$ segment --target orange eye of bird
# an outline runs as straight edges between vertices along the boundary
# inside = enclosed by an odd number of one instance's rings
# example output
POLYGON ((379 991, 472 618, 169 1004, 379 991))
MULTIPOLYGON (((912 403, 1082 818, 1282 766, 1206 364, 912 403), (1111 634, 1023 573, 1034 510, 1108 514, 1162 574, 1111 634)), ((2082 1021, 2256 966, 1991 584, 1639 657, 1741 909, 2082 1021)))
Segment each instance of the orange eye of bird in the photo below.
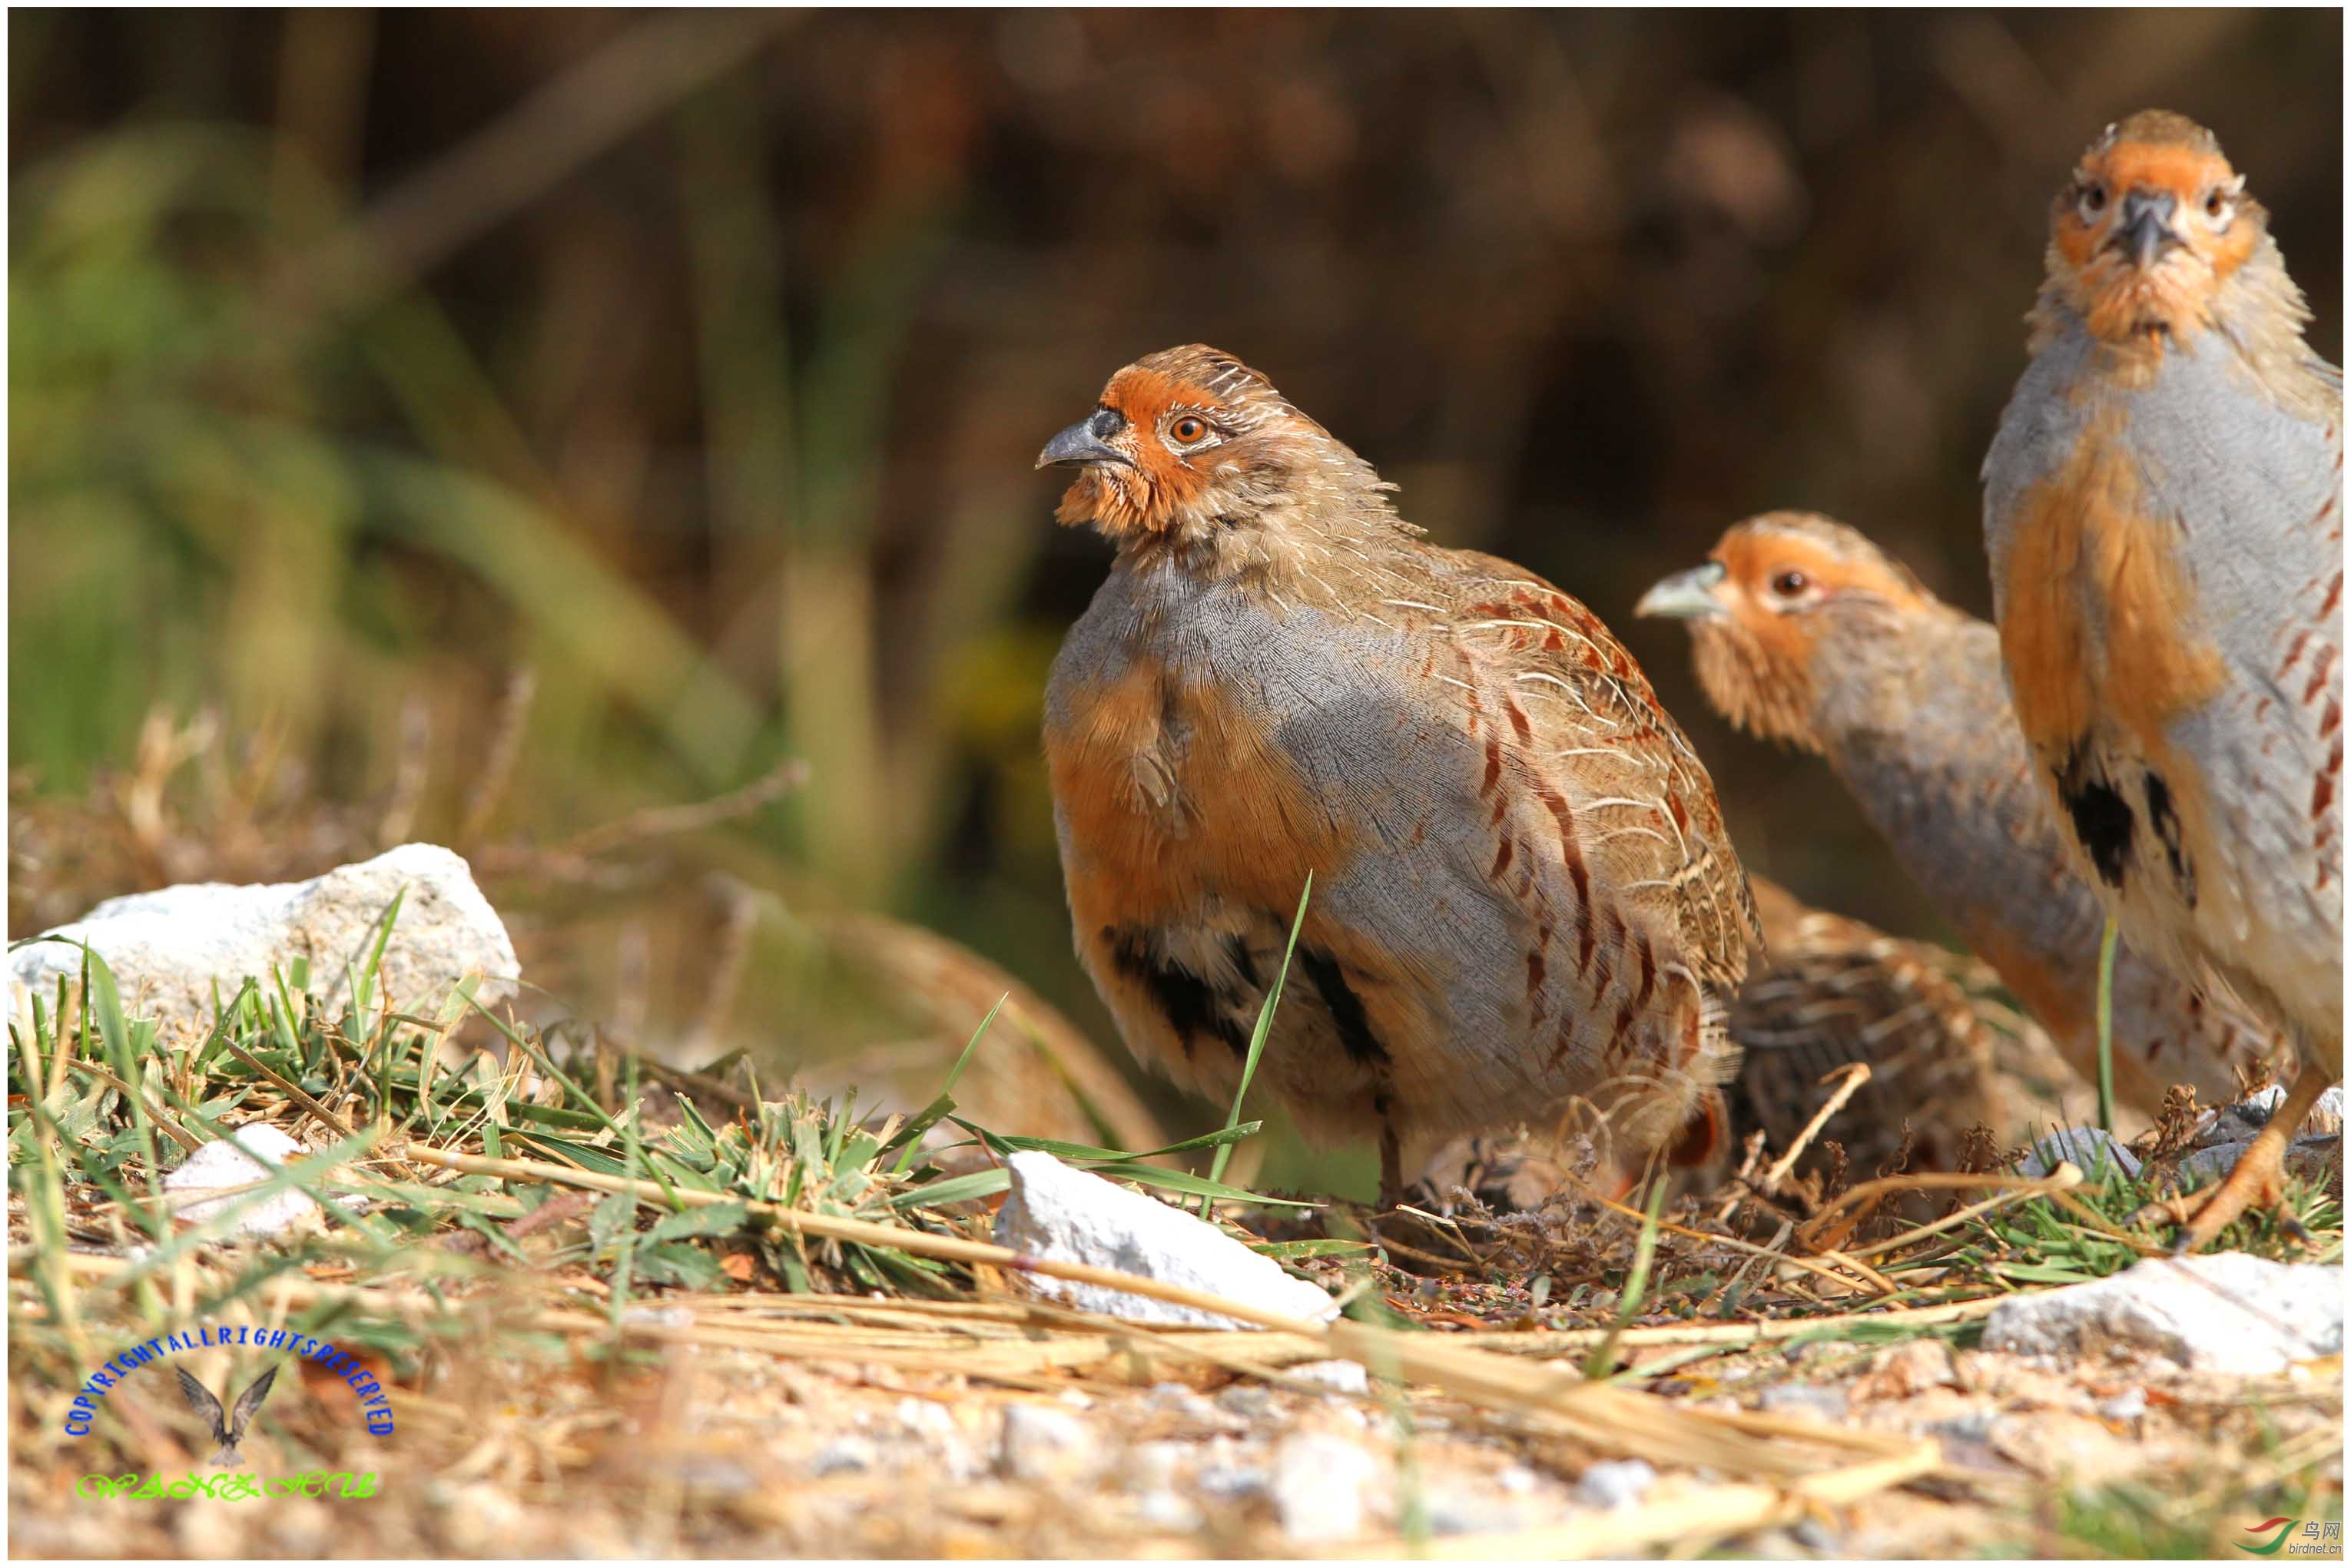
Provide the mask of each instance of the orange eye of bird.
POLYGON ((1207 428, 1205 422, 1197 416, 1186 415, 1177 419, 1170 428, 1170 434, 1177 443, 1187 444, 1196 442, 1206 434, 1207 428))
POLYGON ((1808 578, 1800 570, 1790 570, 1781 572, 1772 579, 1771 586, 1775 594, 1786 598, 1792 598, 1802 592, 1810 585, 1808 578))

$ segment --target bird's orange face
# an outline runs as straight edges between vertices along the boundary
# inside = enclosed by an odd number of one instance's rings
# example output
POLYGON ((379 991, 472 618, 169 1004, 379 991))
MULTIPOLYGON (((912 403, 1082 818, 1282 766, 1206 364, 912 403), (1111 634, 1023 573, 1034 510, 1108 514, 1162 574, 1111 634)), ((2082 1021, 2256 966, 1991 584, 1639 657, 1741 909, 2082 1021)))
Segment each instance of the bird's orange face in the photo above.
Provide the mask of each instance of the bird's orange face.
POLYGON ((1256 504, 1286 462, 1282 434, 1320 434, 1289 406, 1265 378, 1230 356, 1199 344, 1151 354, 1113 375, 1092 415, 1055 435, 1040 455, 1037 466, 1069 466, 1079 470, 1054 515, 1064 525, 1092 524, 1114 540, 1213 525, 1220 512, 1256 504))
POLYGON ((2265 230, 2266 214, 2250 196, 2210 132, 2180 116, 2147 110, 2111 129, 2088 152, 2053 204, 2051 268, 2057 284, 2095 336, 2113 342, 2160 333, 2185 340, 2211 324, 2215 296, 2253 253, 2265 230))
POLYGON ((1709 701, 1728 720, 1752 733, 1816 751, 1821 747, 1812 719, 1815 695, 1814 659, 1823 643, 1844 623, 1842 609, 1893 616, 1932 601, 1919 582, 1855 530, 1813 514, 1771 513, 1739 523, 1726 532, 1704 565, 1661 580, 1639 601, 1636 615, 1684 619, 1691 630, 1696 672, 1709 701))

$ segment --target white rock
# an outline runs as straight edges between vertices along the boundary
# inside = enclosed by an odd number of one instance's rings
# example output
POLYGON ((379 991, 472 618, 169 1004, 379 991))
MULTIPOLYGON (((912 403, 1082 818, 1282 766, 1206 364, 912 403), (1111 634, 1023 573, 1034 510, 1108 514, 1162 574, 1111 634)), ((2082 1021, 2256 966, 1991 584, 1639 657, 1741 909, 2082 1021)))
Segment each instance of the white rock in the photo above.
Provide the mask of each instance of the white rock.
POLYGON ((1031 1482, 1049 1479, 1083 1468, 1092 1454, 1094 1437, 1085 1421, 1059 1408, 1022 1404, 1005 1408, 998 1453, 998 1470, 1008 1479, 1031 1482))
POLYGON ((2344 1271, 2339 1266, 2275 1263, 2240 1252, 2178 1259, 2148 1259, 2105 1281, 2005 1299, 1986 1318, 1983 1347, 2030 1354, 2078 1354, 2115 1344, 2133 1346, 2193 1369, 2250 1375, 2278 1372, 2293 1363, 2341 1353, 2344 1343, 2344 1271))
POLYGON ((2019 1172, 2029 1178, 2048 1176, 2061 1161, 2072 1161, 2092 1183, 2100 1179, 2100 1165, 2112 1164, 2129 1176, 2137 1176, 2141 1167, 2137 1158, 2112 1134, 2100 1128, 2071 1127, 2055 1131, 2040 1139, 2019 1163, 2019 1172))
MULTIPOLYGON (((364 963, 386 908, 406 890, 380 967, 378 996, 406 1010, 429 1013, 441 1007, 451 987, 470 973, 484 976, 475 998, 486 1005, 512 994, 519 967, 508 934, 458 854, 435 845, 410 843, 303 883, 271 884, 187 883, 110 899, 52 934, 88 943, 115 973, 128 1017, 153 1019, 165 1040, 205 1033, 213 1025, 214 981, 224 1002, 251 976, 268 992, 272 973, 298 956, 308 959, 310 990, 335 1009, 348 998, 350 971, 364 963)), ((12 1018, 20 987, 53 998, 58 976, 78 984, 81 950, 65 943, 37 941, 8 955, 12 1018)))
POLYGON ((1126 1490, 1137 1492, 1163 1490, 1174 1488, 1188 1453, 1188 1446, 1176 1441, 1155 1440, 1129 1447, 1120 1478, 1126 1490))
POLYGON ((1598 1462, 1587 1467, 1578 1479, 1576 1490, 1577 1499, 1587 1505, 1612 1511, 1637 1506, 1656 1482, 1658 1474, 1649 1463, 1639 1459, 1598 1462))
POLYGON ((1285 1438, 1276 1450, 1270 1488, 1280 1527, 1289 1539, 1305 1543, 1350 1540, 1362 1532, 1367 1504, 1367 1492, 1378 1468, 1373 1456, 1363 1447, 1329 1433, 1299 1433, 1285 1438))
POLYGON ((1820 1385, 1791 1384, 1765 1387, 1758 1396, 1759 1408, 1765 1413, 1810 1418, 1832 1426, 1843 1423, 1848 1412, 1848 1401, 1844 1392, 1836 1387, 1820 1385))
POLYGON ((1274 1397, 1272 1392, 1262 1385, 1251 1383, 1237 1383, 1223 1390, 1217 1396, 1216 1404, 1228 1412, 1252 1420, 1263 1417, 1273 1408, 1274 1397))
POLYGON ((1332 1359, 1299 1364, 1289 1369, 1289 1375, 1321 1385, 1337 1394, 1363 1396, 1369 1394, 1368 1374, 1363 1364, 1349 1360, 1332 1359))
MULTIPOLYGON (((1116 1270, 1233 1300, 1262 1311, 1319 1323, 1336 1316, 1338 1307, 1321 1288, 1286 1274, 1279 1265, 1196 1217, 1089 1173, 1075 1170, 1043 1151, 1024 1151, 1008 1156, 1011 1187, 995 1225, 996 1242, 1038 1257, 1116 1270)), ((1075 1308, 1134 1321, 1230 1329, 1257 1327, 1221 1314, 1156 1301, 1109 1288, 1029 1273, 1021 1278, 1035 1292, 1075 1308)))
POLYGON ((893 1412, 902 1427, 933 1438, 952 1438, 960 1435, 953 1415, 946 1406, 935 1401, 907 1396, 901 1397, 893 1412))
POLYGON ((1201 1467, 1195 1475, 1195 1490, 1209 1496, 1230 1500, 1241 1500, 1265 1492, 1269 1485, 1266 1470, 1254 1465, 1214 1463, 1201 1467))
POLYGON ((871 1442, 857 1437, 842 1437, 828 1442, 817 1451, 809 1463, 809 1474, 815 1479, 843 1473, 862 1472, 872 1468, 878 1460, 877 1451, 871 1442))
POLYGON ((2148 1407, 2148 1402, 2143 1386, 2132 1385, 2120 1394, 2100 1404, 2096 1414, 2105 1418, 2116 1421, 2129 1421, 2137 1419, 2145 1415, 2148 1407))
MULTIPOLYGON (((2207 1112, 2199 1123, 2193 1146, 2201 1149, 2247 1143, 2271 1121, 2285 1098, 2286 1090, 2273 1084, 2234 1104, 2207 1112)), ((2335 1134, 2343 1124, 2343 1087, 2335 1084, 2324 1092, 2302 1127, 2295 1130, 2296 1139, 2335 1134)))
MULTIPOLYGON (((2198 1148, 2181 1156, 2174 1174, 2183 1188, 2195 1189, 2212 1185, 2228 1176, 2253 1145, 2251 1139, 2198 1148)), ((2283 1156, 2284 1171, 2290 1176, 2323 1183, 2339 1158, 2341 1134, 2331 1134, 2293 1140, 2283 1156)))
POLYGON ((1205 1519, 1200 1511, 1176 1492, 1163 1489, 1148 1492, 1137 1499, 1134 1505, 1137 1515, 1145 1523, 1158 1530, 1171 1533, 1188 1535, 1201 1528, 1205 1519))
MULTIPOLYGON (((280 1167, 308 1152, 304 1145, 278 1128, 262 1123, 234 1130, 230 1138, 206 1142, 163 1178, 165 1192, 176 1198, 226 1188, 247 1187, 274 1175, 263 1160, 280 1167)), ((230 1234, 255 1239, 272 1238, 314 1219, 320 1210, 317 1202, 306 1192, 292 1188, 249 1205, 230 1227, 230 1234)), ((234 1192, 223 1197, 173 1204, 172 1213, 191 1224, 200 1224, 249 1196, 234 1192)))

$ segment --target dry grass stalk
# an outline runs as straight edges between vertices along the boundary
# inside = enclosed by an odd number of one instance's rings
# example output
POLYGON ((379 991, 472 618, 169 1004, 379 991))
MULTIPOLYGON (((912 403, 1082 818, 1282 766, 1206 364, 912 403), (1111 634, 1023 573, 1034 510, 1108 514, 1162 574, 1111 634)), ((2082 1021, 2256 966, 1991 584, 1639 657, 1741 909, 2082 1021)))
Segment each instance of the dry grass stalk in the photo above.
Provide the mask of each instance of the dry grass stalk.
POLYGON ((1818 1226, 1856 1197, 1875 1196, 1868 1189, 1886 1189, 1891 1186, 2003 1186, 2009 1190, 1884 1241, 1855 1249, 1858 1258, 1875 1257, 1954 1227, 1972 1218, 2035 1196, 2061 1196, 2084 1180, 2081 1171, 2070 1162, 2063 1162, 2045 1177, 2024 1177, 1935 1173, 1885 1178, 1857 1186, 1806 1225, 1818 1226))
MULTIPOLYGON (((1897 1294, 1898 1288, 1882 1275, 1839 1252, 1822 1250, 1825 1262, 1766 1248, 1737 1238, 1703 1231, 1660 1218, 1658 1228, 1689 1239, 1765 1258, 1829 1279, 1845 1291, 1851 1291, 1858 1282, 1882 1294, 1897 1294), (1852 1271, 1854 1278, 1840 1276, 1831 1265, 1841 1264, 1852 1271)), ((1571 1174, 1590 1201, 1635 1221, 1646 1221, 1646 1216, 1600 1191, 1571 1174)))
POLYGON ((1345 1555, 1364 1558, 1397 1558, 1418 1554, 1444 1560, 1529 1561, 1621 1557, 1671 1545, 1677 1556, 1690 1555, 1724 1538, 1855 1502, 1867 1496, 1919 1479, 1934 1470, 1938 1463, 1930 1443, 1914 1450, 1812 1475, 1782 1487, 1755 1484, 1718 1484, 1673 1491, 1633 1509, 1578 1518, 1557 1526, 1507 1534, 1454 1536, 1420 1543, 1395 1537, 1357 1543, 1345 1555))
POLYGON ((1856 1061, 1836 1070, 1820 1080, 1823 1083, 1841 1075, 1844 1080, 1801 1131, 1787 1151, 1762 1174, 1763 1191, 1775 1197, 1801 1155, 1827 1123, 1871 1077, 1871 1069, 1865 1061, 1856 1061))
MULTIPOLYGON (((1444 1343, 1428 1334, 1403 1333, 1343 1320, 1321 1327, 1219 1297, 1111 1270, 1029 1256, 987 1243, 755 1203, 747 1206, 751 1214, 800 1232, 958 1261, 1096 1284, 1221 1315, 1319 1342, 1332 1356, 1358 1361, 1391 1381, 1424 1383, 1484 1409, 1507 1412, 1531 1425, 1604 1451, 1674 1465, 1707 1464, 1730 1474, 1799 1475, 1819 1469, 1818 1458, 1782 1441, 1758 1441, 1718 1414, 1685 1410, 1655 1396, 1586 1381, 1572 1371, 1530 1381, 1523 1364, 1444 1343)), ((657 1185, 538 1162, 494 1159, 411 1145, 406 1155, 412 1161, 463 1172, 573 1185, 662 1204, 666 1197, 657 1185)), ((1886 1453, 1889 1444, 1907 1449, 1909 1440, 1823 1428, 1802 1434, 1811 1444, 1886 1453)), ((705 1207, 736 1199, 680 1190, 674 1197, 687 1207, 705 1207)))
POLYGON ((580 834, 549 853, 586 861, 636 841, 690 832, 749 815, 807 783, 810 770, 806 761, 796 758, 786 761, 742 788, 711 799, 681 806, 647 808, 580 834))

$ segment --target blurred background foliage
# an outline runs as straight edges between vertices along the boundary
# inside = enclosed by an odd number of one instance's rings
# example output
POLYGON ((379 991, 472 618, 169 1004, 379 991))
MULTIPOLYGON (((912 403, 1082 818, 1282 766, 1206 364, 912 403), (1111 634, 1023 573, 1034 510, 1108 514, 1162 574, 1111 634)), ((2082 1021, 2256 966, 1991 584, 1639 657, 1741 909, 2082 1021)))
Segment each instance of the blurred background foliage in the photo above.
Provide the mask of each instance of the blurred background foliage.
POLYGON ((740 1045, 788 1063, 961 1036, 908 1002, 905 966, 857 979, 819 934, 833 915, 886 911, 991 957, 1106 1045, 1114 1038, 1071 959, 1036 732, 1045 666, 1106 568, 1099 541, 1054 528, 1033 454, 1127 360, 1197 340, 1239 352, 1403 486, 1405 511, 1440 540, 1510 555, 1583 597, 1625 636, 1711 765, 1746 860, 1816 902, 1906 933, 1940 929, 1816 764, 1733 736, 1697 699, 1679 631, 1630 620, 1642 588, 1699 557, 1729 521, 1771 506, 1823 509, 1872 531, 1952 601, 1985 612, 1976 468, 2020 364, 2049 196, 2102 124, 2151 104, 2210 123, 2265 203, 2330 359, 2342 350, 2342 17, 2338 12, 1165 13, 59 12, 10 11, 10 935, 75 915, 95 897, 186 876, 299 876, 406 836, 455 843, 485 873, 550 1009, 689 1056, 740 1045))

